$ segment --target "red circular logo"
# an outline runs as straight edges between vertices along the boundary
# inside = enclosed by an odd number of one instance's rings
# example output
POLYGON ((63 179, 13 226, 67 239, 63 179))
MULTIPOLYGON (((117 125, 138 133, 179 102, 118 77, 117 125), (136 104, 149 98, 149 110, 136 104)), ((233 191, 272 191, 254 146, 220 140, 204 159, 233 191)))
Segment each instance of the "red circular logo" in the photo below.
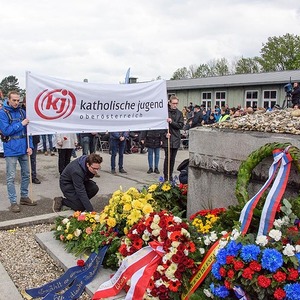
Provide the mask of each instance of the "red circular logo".
POLYGON ((42 118, 48 120, 52 120, 57 119, 62 117, 64 119, 68 117, 74 110, 76 105, 76 99, 75 95, 71 92, 65 89, 57 89, 50 91, 46 89, 38 95, 35 101, 35 109, 37 114, 42 118))

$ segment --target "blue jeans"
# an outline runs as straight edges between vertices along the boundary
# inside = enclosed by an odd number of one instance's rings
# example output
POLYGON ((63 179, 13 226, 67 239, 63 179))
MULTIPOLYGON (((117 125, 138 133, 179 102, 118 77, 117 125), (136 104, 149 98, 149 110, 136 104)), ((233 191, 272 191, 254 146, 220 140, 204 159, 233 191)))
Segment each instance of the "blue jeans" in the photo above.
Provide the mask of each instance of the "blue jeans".
POLYGON ((160 155, 160 148, 148 148, 148 162, 149 168, 152 168, 153 170, 153 154, 154 156, 154 164, 155 168, 159 169, 158 168, 159 161, 160 155))
POLYGON ((121 141, 117 139, 111 139, 111 170, 115 170, 116 166, 116 158, 117 152, 119 155, 119 160, 118 167, 119 165, 119 170, 123 169, 123 159, 126 142, 126 140, 122 141, 121 141))
POLYGON ((9 200, 11 204, 16 203, 17 203, 17 198, 15 186, 16 169, 17 161, 19 162, 21 169, 21 182, 20 191, 21 197, 28 197, 28 189, 30 178, 29 166, 28 161, 28 155, 27 154, 23 155, 14 157, 7 157, 5 158, 6 162, 6 177, 8 196, 9 200))
POLYGON ((83 155, 88 155, 95 152, 95 137, 93 136, 86 136, 81 138, 81 144, 83 152, 83 155))
POLYGON ((48 134, 46 135, 42 135, 43 149, 44 152, 48 151, 47 150, 47 138, 48 140, 49 145, 49 149, 52 153, 53 150, 53 147, 52 134, 48 134))

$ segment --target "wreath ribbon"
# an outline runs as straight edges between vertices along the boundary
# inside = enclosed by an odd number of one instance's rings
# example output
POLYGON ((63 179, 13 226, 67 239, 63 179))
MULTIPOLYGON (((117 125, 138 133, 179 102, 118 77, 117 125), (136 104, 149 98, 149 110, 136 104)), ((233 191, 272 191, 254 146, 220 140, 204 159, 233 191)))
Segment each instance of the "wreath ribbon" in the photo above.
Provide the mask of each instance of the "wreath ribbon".
POLYGON ((111 279, 101 284, 95 293, 92 299, 95 300, 99 300, 103 298, 106 298, 117 295, 123 288, 129 279, 131 279, 131 284, 126 296, 125 300, 130 300, 134 299, 136 300, 143 299, 144 294, 148 286, 151 276, 152 276, 161 260, 162 256, 164 252, 160 243, 154 241, 149 243, 149 246, 144 247, 135 253, 127 257, 123 260, 121 265, 117 271, 111 279))

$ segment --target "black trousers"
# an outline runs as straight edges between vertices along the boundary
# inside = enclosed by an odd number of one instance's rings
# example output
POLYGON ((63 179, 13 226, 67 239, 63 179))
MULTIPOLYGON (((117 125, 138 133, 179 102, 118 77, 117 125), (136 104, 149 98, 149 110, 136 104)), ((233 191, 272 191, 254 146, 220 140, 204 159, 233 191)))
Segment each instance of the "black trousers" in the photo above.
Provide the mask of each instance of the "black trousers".
MULTIPOLYGON (((85 211, 86 209, 82 202, 76 193, 75 189, 74 188, 66 187, 65 188, 61 186, 61 189, 64 195, 63 204, 64 205, 69 207, 75 211, 85 211)), ((86 192, 89 199, 93 198, 98 192, 99 191, 99 187, 97 185, 93 180, 90 180, 84 183, 86 192)))
POLYGON ((170 148, 170 178, 168 178, 168 148, 164 148, 165 154, 164 164, 163 168, 164 178, 165 180, 169 180, 172 181, 173 177, 172 175, 173 173, 175 163, 175 159, 177 154, 178 149, 176 148, 170 148))
POLYGON ((73 149, 58 149, 58 166, 59 172, 61 175, 63 171, 66 166, 70 163, 73 149))

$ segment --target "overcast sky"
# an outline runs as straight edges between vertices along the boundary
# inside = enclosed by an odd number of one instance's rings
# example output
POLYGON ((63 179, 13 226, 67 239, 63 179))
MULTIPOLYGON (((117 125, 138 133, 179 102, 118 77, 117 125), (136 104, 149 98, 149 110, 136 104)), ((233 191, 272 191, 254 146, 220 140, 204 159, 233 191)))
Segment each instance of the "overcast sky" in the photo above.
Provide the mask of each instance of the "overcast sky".
POLYGON ((30 71, 59 78, 81 81, 85 78, 94 83, 123 83, 127 69, 131 68, 130 76, 137 77, 139 82, 155 79, 159 76, 163 79, 170 79, 175 71, 179 68, 206 63, 211 60, 225 57, 229 62, 241 57, 253 57, 259 55, 263 43, 267 42, 268 37, 281 36, 287 33, 300 35, 300 0, 205 0, 80 0, 2 0, 0 8, 0 80, 12 74, 19 79, 21 89, 25 87, 25 72, 30 71))

